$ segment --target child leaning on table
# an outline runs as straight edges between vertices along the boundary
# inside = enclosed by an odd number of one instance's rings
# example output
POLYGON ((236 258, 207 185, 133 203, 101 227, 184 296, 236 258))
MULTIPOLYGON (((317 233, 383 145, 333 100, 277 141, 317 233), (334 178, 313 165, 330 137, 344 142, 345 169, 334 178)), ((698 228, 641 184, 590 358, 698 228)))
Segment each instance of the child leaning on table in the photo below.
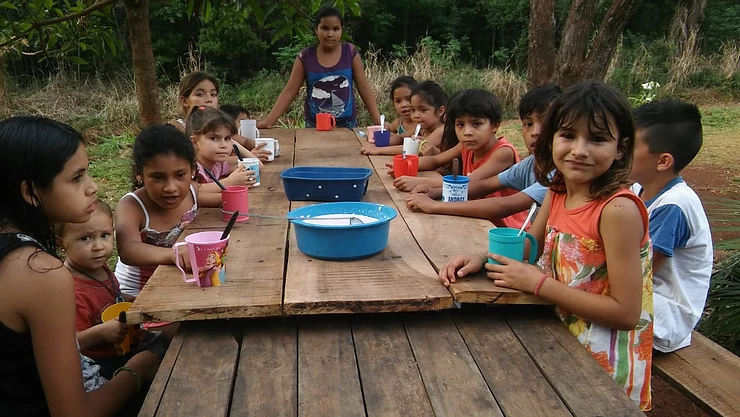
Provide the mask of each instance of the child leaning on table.
POLYGON ((80 355, 75 335, 74 279, 57 255, 57 241, 52 225, 59 223, 85 223, 96 210, 95 204, 97 187, 88 174, 88 159, 82 136, 68 125, 40 117, 22 116, 0 120, 0 193, 3 197, 0 201, 0 341, 0 413, 4 416, 87 416, 112 415, 153 378, 159 362, 158 356, 151 352, 142 352, 134 356, 108 382, 98 374, 98 368, 87 358, 80 355))
POLYGON ((684 181, 680 175, 681 170, 690 163, 699 151, 702 144, 701 114, 695 105, 677 100, 661 100, 642 105, 634 111, 637 128, 635 152, 630 178, 638 183, 633 186, 633 191, 645 202, 650 218, 650 236, 653 243, 654 327, 653 347, 660 352, 671 352, 690 344, 692 331, 702 315, 708 291, 713 263, 713 250, 710 227, 699 197, 684 181))
POLYGON ((541 131, 543 122, 551 103, 563 92, 558 85, 550 83, 533 88, 521 98, 518 110, 522 126, 522 135, 526 146, 530 153, 528 157, 497 175, 488 178, 472 179, 469 186, 469 198, 478 198, 505 188, 521 191, 508 196, 471 200, 464 202, 443 202, 438 200, 442 197, 442 189, 438 187, 433 188, 423 184, 416 186, 407 197, 407 209, 418 210, 427 213, 452 215, 488 219, 497 225, 500 219, 528 209, 534 201, 540 206, 544 199, 547 189, 536 181, 534 166, 534 148, 541 131))
POLYGON ((647 211, 641 200, 628 189, 630 168, 633 155, 635 128, 629 103, 622 93, 603 83, 587 82, 572 86, 553 103, 536 146, 536 174, 539 182, 550 187, 538 216, 530 230, 542 248, 538 265, 531 265, 494 254, 455 257, 440 270, 440 278, 445 285, 484 267, 496 285, 532 293, 555 304, 558 316, 595 359, 643 410, 651 409, 650 385, 652 354, 653 310, 652 285, 652 253, 649 236, 647 211), (498 263, 487 263, 488 257, 498 263))

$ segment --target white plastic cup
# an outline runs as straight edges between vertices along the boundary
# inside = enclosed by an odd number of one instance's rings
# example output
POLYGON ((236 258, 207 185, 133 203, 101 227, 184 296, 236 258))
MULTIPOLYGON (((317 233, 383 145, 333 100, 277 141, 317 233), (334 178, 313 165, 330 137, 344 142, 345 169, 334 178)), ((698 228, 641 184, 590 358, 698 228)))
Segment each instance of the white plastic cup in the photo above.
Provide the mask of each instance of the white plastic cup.
POLYGON ((260 136, 259 130, 256 125, 257 121, 255 120, 248 119, 246 120, 240 120, 239 135, 240 135, 246 138, 253 139, 258 139, 260 136))
POLYGON ((255 181, 253 187, 257 187, 261 184, 260 171, 260 162, 258 158, 242 158, 238 163, 243 166, 246 171, 254 171, 254 175, 255 181))
POLYGON ((255 144, 258 145, 262 143, 267 143, 262 149, 272 152, 271 153, 268 158, 268 161, 273 161, 276 155, 276 140, 273 138, 260 138, 255 140, 255 144))
POLYGON ((405 137, 403 143, 403 153, 406 155, 419 155, 419 142, 415 138, 411 137, 405 137))

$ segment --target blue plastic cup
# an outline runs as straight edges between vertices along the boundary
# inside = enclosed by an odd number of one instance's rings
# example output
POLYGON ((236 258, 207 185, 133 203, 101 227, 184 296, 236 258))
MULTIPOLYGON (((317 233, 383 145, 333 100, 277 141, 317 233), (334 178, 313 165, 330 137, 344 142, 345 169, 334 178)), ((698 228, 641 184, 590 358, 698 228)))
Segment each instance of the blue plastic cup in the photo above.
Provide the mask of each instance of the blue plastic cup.
MULTIPOLYGON (((489 241, 488 252, 507 257, 521 262, 524 258, 525 239, 530 241, 529 261, 530 265, 535 263, 538 250, 538 244, 534 236, 526 232, 522 232, 522 234, 518 236, 519 230, 511 228, 491 228, 488 233, 489 241)), ((488 263, 498 264, 499 263, 489 257, 488 263)))
POLYGON ((469 178, 466 176, 458 175, 456 180, 453 175, 447 175, 443 177, 443 185, 442 190, 443 202, 463 202, 468 200, 468 190, 469 178))
POLYGON ((375 146, 380 147, 384 147, 389 146, 391 133, 390 131, 386 129, 387 130, 381 131, 375 131, 373 134, 374 139, 375 143, 375 146))

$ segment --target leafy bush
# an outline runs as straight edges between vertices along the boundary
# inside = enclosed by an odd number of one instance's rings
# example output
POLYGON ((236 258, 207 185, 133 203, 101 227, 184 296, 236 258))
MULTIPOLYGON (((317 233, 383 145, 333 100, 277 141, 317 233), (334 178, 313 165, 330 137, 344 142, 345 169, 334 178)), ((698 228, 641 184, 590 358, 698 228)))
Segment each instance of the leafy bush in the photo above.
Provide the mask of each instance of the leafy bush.
POLYGON ((733 352, 740 340, 740 251, 736 251, 716 265, 716 272, 712 275, 707 307, 711 311, 707 319, 702 323, 701 328, 704 334, 733 352))

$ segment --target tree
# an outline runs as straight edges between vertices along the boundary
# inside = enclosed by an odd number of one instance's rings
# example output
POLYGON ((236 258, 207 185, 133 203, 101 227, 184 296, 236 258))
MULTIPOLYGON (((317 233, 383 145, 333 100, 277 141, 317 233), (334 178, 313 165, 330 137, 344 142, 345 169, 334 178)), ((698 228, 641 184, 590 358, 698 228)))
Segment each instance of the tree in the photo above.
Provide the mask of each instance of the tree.
POLYGON ((551 78, 554 71, 554 60, 550 58, 555 55, 555 0, 551 1, 532 1, 530 6, 531 8, 531 14, 529 28, 528 62, 527 63, 528 79, 533 86, 539 85, 544 83, 551 78))
MULTIPOLYGON (((538 42, 530 39, 529 62, 538 64, 534 67, 528 64, 528 76, 530 84, 536 85, 551 81, 555 81, 563 87, 567 87, 583 79, 603 80, 613 57, 620 37, 628 20, 642 0, 613 0, 594 37, 593 28, 597 2, 590 0, 572 0, 557 53, 548 52, 548 48, 539 47, 538 42)), ((540 12, 544 10, 554 10, 556 0, 530 0, 531 19, 530 27, 537 27, 536 33, 530 32, 530 37, 535 36, 542 40, 546 35, 555 40, 554 26, 550 21, 552 15, 540 12)))

